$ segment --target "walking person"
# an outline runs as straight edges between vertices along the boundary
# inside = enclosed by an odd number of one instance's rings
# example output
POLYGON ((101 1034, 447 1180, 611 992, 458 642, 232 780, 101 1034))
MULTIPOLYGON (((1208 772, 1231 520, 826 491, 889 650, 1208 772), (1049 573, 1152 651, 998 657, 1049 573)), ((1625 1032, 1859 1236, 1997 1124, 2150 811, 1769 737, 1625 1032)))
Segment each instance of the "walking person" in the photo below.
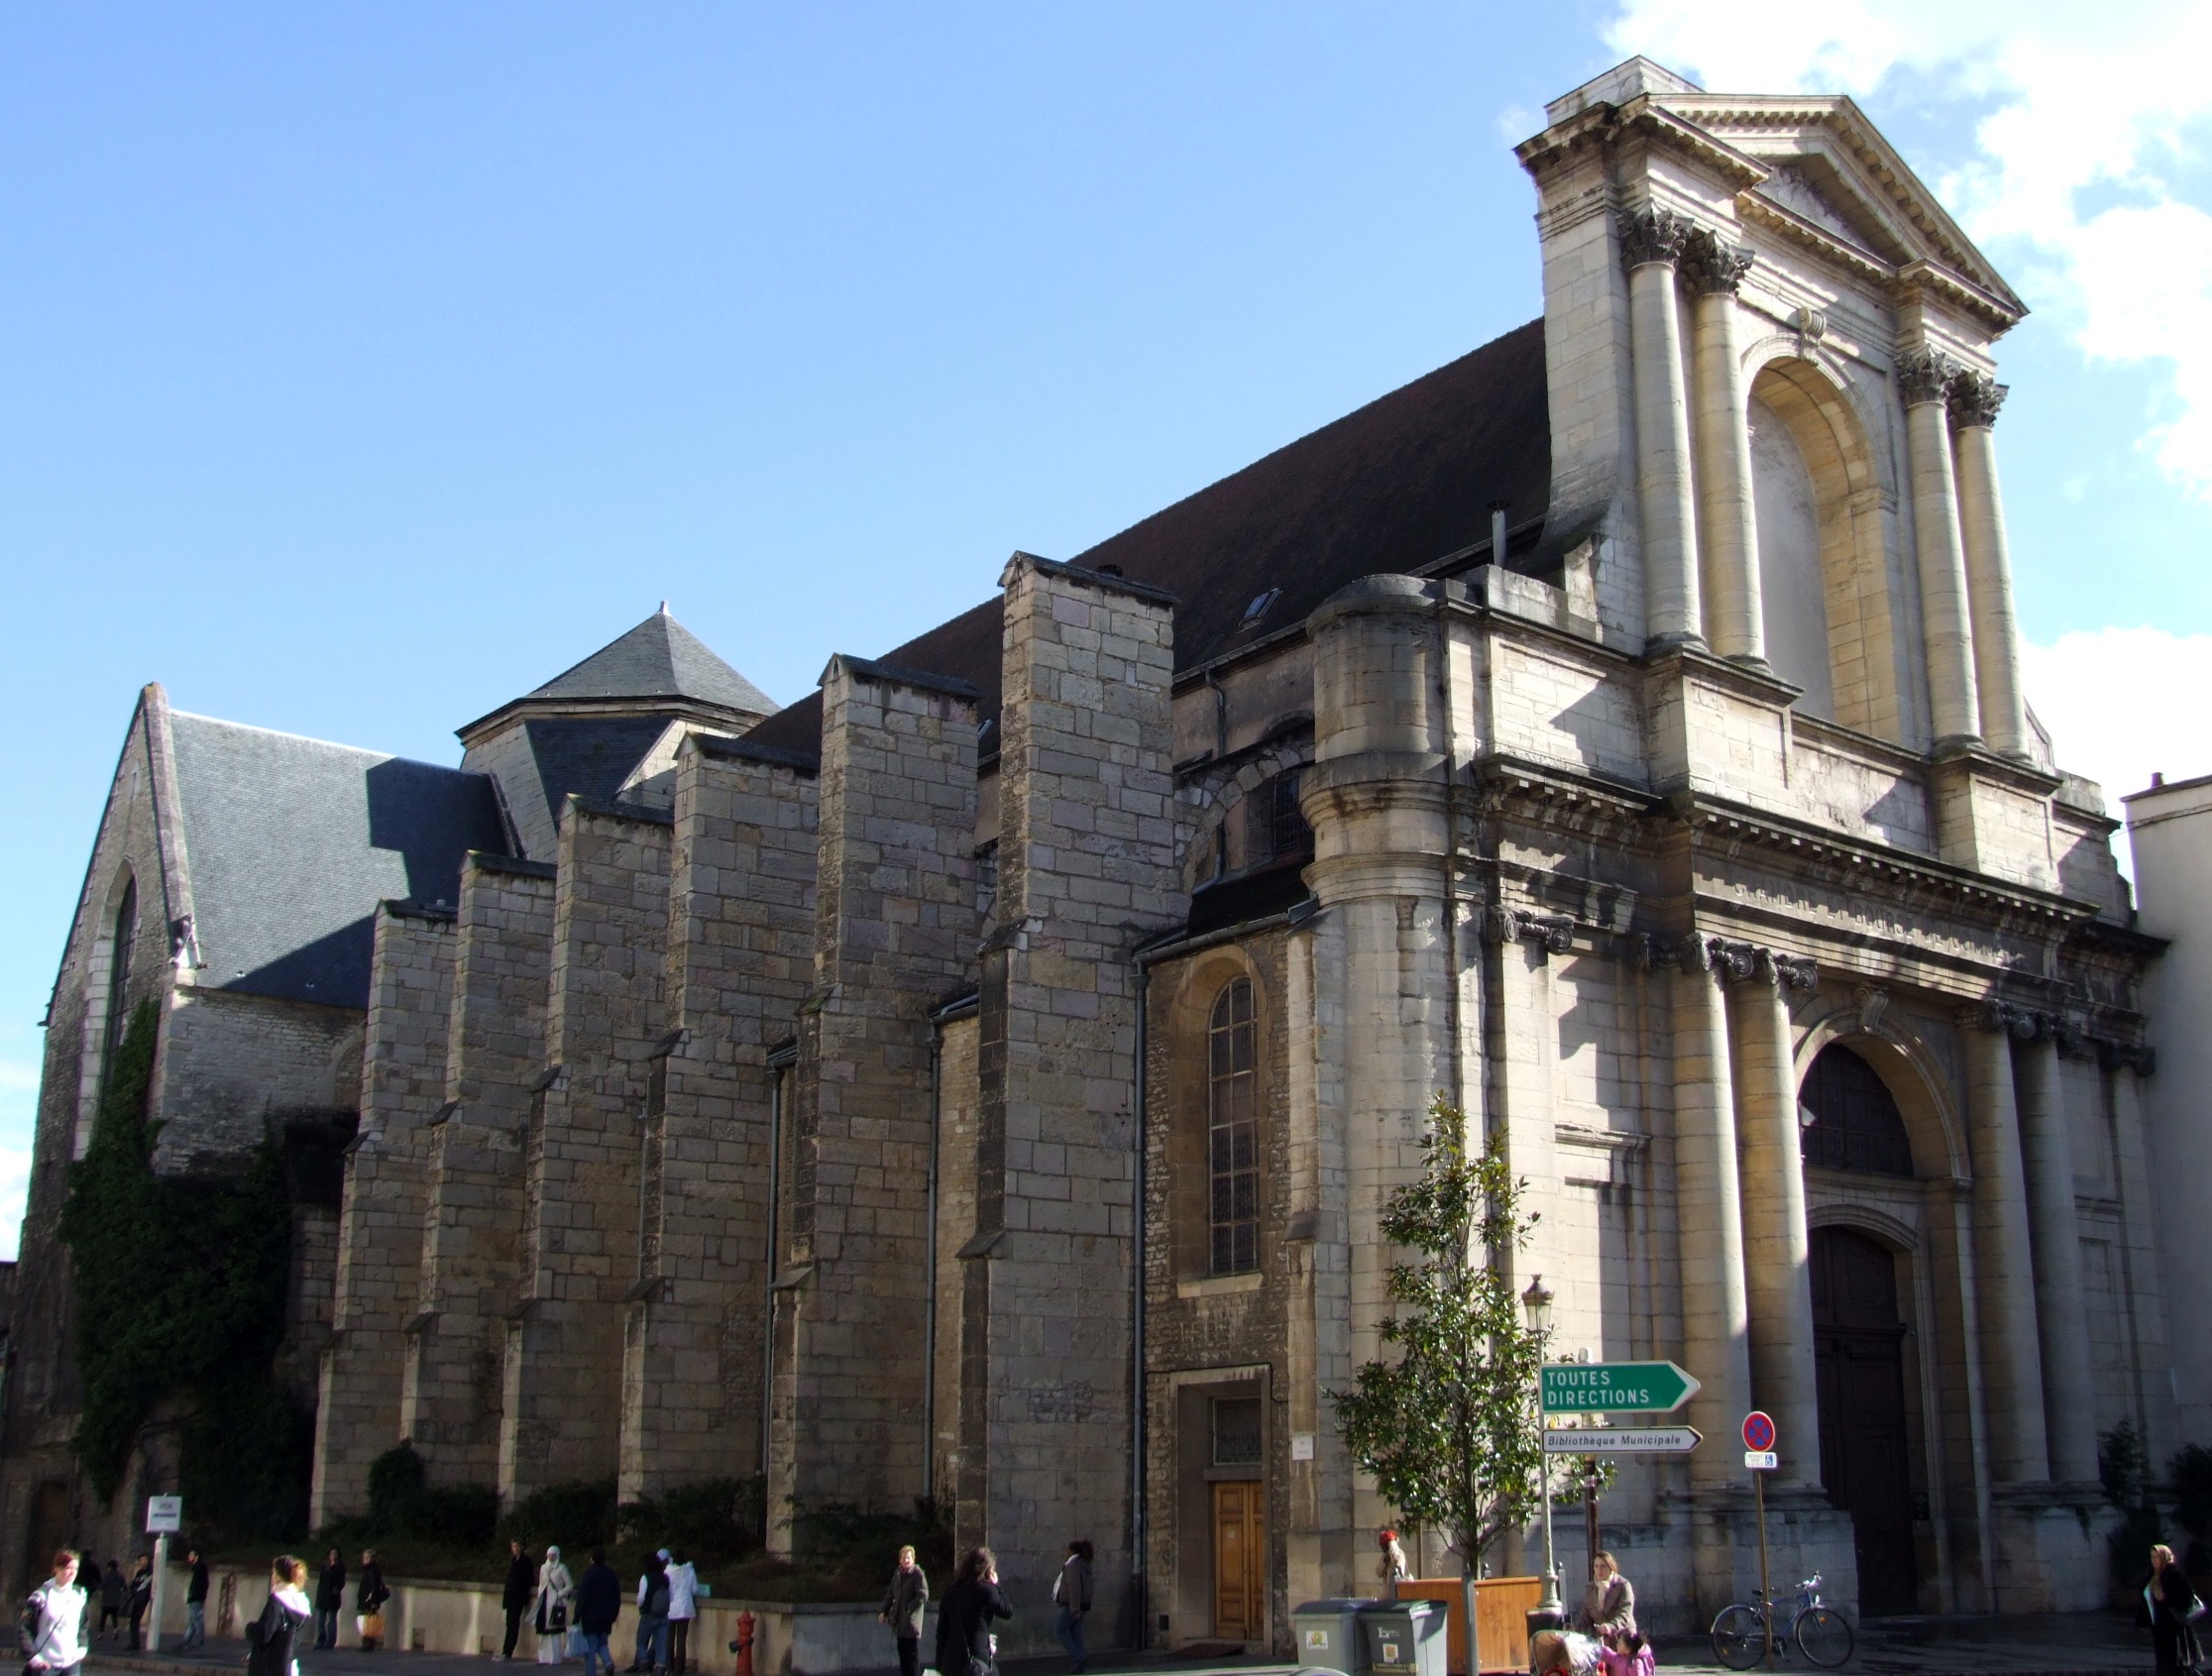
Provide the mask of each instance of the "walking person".
POLYGON ((1573 1627, 1604 1642, 1615 1631, 1636 1632, 1634 1592, 1631 1584, 1619 1571, 1612 1553, 1601 1550, 1592 1563, 1592 1577, 1573 1616, 1573 1627))
POLYGON ((648 1673, 661 1669, 666 1664, 670 1591, 667 1571, 670 1550, 662 1549, 647 1558, 638 1583, 636 1601, 639 1618, 633 1663, 627 1669, 633 1673, 648 1673))
POLYGON ((1088 1539, 1077 1539, 1070 1542, 1052 1590, 1052 1598, 1056 1606, 1054 1634, 1072 1659, 1072 1670, 1079 1675, 1087 1669, 1082 1622, 1092 1608, 1093 1545, 1088 1539))
POLYGON ((339 1619, 343 1609, 347 1573, 340 1551, 334 1547, 327 1551, 326 1565, 321 1572, 314 1601, 315 1635, 312 1650, 332 1650, 339 1645, 339 1619))
POLYGON ((919 1566, 914 1546, 899 1547, 896 1566, 879 1613, 879 1621, 893 1628, 900 1676, 920 1676, 922 1664, 919 1648, 929 1597, 928 1578, 919 1566))
POLYGON ((129 1629, 129 1646, 132 1651, 141 1650, 144 1619, 151 1605, 153 1586, 152 1560, 150 1555, 141 1555, 130 1579, 128 1602, 129 1629))
POLYGON ((270 1595, 258 1620, 246 1629, 248 1643, 247 1676, 297 1676, 295 1644, 298 1630, 313 1615, 304 1591, 307 1572, 305 1562, 280 1554, 272 1565, 270 1595))
POLYGON ((206 1560, 196 1548, 188 1548, 186 1557, 189 1573, 186 1598, 187 1625, 185 1634, 179 1645, 181 1650, 194 1650, 205 1645, 205 1613, 209 1582, 209 1568, 206 1560))
POLYGON ((575 1589, 573 1578, 563 1562, 559 1546, 549 1545, 537 1574, 537 1584, 534 1596, 534 1625, 537 1636, 536 1661, 544 1666, 564 1663, 566 1634, 575 1589))
POLYGON ((1384 1600, 1397 1599, 1397 1584, 1411 1577, 1405 1553, 1394 1529, 1385 1527, 1378 1531, 1378 1545, 1380 1553, 1377 1574, 1382 1586, 1384 1600))
POLYGON ((2159 1543, 2151 1549, 2151 1575, 2143 1592, 2154 1643, 2155 1667, 2159 1672, 2191 1672, 2203 1656, 2190 1617, 2197 1603, 2196 1593, 2169 1547, 2159 1543))
POLYGON ((89 1596, 77 1583, 79 1558, 72 1550, 60 1549, 53 1557, 51 1577, 28 1598, 19 1627, 19 1648, 23 1651, 26 1671, 51 1676, 77 1676, 88 1650, 91 1632, 89 1596))
POLYGON ((682 1550, 674 1550, 669 1568, 669 1667, 671 1676, 686 1676, 689 1662, 689 1635, 698 1615, 697 1601, 698 1579, 696 1568, 682 1550))
POLYGON ((977 1547, 969 1553, 940 1605, 935 1663, 940 1676, 996 1676, 993 1635, 989 1626, 994 1620, 1014 1617, 1000 1590, 995 1557, 987 1547, 977 1547))
POLYGON ((128 1594, 127 1583, 118 1561, 110 1558, 102 1575, 97 1561, 89 1561, 81 1572, 89 1588, 96 1588, 99 1595, 98 1634, 104 1637, 111 1631, 121 1633, 124 1609, 128 1594))
POLYGON ((575 1597, 575 1619, 583 1642, 584 1676, 614 1676, 608 1639, 619 1614, 620 1588, 617 1574, 607 1563, 604 1547, 593 1547, 591 1564, 586 1570, 575 1597))
POLYGON ((391 1598, 374 1549, 363 1551, 362 1567, 357 1583, 357 1626, 364 1651, 376 1651, 382 1646, 385 1632, 383 1607, 391 1598))
POLYGON ((505 1619, 502 1658, 508 1662, 513 1659, 524 1616, 529 1610, 536 1590, 536 1573, 519 1540, 509 1540, 509 1562, 502 1588, 502 1608, 505 1619))

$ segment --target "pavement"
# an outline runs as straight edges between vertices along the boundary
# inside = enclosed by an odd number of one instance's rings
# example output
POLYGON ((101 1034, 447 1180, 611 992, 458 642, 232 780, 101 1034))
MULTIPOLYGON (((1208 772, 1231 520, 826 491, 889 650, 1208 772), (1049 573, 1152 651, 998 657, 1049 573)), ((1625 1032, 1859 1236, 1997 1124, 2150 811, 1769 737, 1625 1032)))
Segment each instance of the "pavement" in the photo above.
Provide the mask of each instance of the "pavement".
MULTIPOLYGON (((1884 1619, 1857 1624, 1855 1654, 1844 1669, 1874 1676, 2144 1676, 2154 1667, 2147 1633, 2133 1628, 2126 1613, 2100 1613, 2000 1618, 1884 1619)), ((487 1664, 502 1662, 472 1655, 344 1649, 300 1654, 300 1676, 488 1676, 487 1664)), ((94 1646, 86 1670, 120 1676, 186 1676, 209 1669, 242 1667, 247 1653, 244 1639, 215 1640, 194 1653, 133 1653, 107 1642, 94 1646)), ((1101 1653, 1089 1662, 1094 1676, 1171 1672, 1186 1676, 1285 1676, 1298 1667, 1272 1659, 1101 1653)), ((1663 1676, 1732 1676, 1716 1663, 1705 1637, 1662 1637, 1655 1645, 1663 1676)), ((1063 1658, 1005 1659, 1006 1676, 1060 1676, 1068 1667, 1063 1658)), ((1774 1670, 1809 1672, 1804 1660, 1786 1651, 1774 1670)), ((699 1676, 724 1676, 726 1659, 702 1665, 699 1676)), ((533 1676, 533 1661, 517 1657, 511 1676, 533 1676)), ((565 1676, 580 1676, 580 1663, 571 1660, 565 1676)))

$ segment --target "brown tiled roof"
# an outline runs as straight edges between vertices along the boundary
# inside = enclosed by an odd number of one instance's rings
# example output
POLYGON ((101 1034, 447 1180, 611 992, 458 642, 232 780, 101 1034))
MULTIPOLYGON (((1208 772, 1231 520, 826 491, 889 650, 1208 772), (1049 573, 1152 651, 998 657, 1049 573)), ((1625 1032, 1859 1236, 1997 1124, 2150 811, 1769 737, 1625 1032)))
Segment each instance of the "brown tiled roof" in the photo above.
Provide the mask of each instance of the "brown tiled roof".
MULTIPOLYGON (((1123 575, 1175 594, 1176 664, 1186 669, 1301 619, 1337 589, 1367 574, 1416 571, 1489 537, 1489 505, 1502 500, 1516 526, 1542 513, 1550 486, 1549 428, 1541 321, 1534 321, 1304 437, 1094 546, 1069 562, 1087 568, 1118 566, 1123 575), (1247 622, 1247 609, 1272 590, 1280 590, 1262 615, 1247 622)), ((983 715, 995 717, 1000 695, 1000 601, 992 599, 884 655, 883 662, 955 676, 979 688, 983 715)), ((747 737, 787 748, 819 747, 820 695, 812 695, 759 725, 747 737)))

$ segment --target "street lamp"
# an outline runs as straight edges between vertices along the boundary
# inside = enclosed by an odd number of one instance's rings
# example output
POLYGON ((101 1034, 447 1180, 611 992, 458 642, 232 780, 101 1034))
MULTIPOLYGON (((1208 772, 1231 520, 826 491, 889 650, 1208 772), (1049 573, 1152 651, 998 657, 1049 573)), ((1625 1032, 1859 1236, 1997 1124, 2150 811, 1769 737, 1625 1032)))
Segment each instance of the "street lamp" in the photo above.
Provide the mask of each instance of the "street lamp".
MULTIPOLYGON (((1538 1344, 1537 1415, 1540 1447, 1545 1420, 1542 1403, 1542 1367, 1548 1359, 1548 1343, 1554 1294, 1544 1286, 1540 1274, 1534 1276, 1520 1297, 1527 1325, 1538 1344)), ((1558 1623, 1562 1610, 1554 1551, 1548 1453, 1540 1450, 1540 1481, 1545 1573, 1545 1597, 1540 1610, 1549 1615, 1551 1623, 1558 1623)))

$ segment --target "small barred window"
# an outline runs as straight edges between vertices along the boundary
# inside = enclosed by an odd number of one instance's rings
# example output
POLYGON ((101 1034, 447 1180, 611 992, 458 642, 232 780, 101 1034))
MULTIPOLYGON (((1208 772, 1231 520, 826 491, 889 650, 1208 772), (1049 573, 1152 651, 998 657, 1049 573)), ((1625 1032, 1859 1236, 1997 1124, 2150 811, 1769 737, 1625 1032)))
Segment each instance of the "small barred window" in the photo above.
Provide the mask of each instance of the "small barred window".
POLYGON ((1252 1272, 1258 1268, 1258 1153, 1259 1131, 1256 1032, 1253 989, 1249 981, 1239 977, 1224 988, 1213 1009, 1209 1034, 1209 1161, 1211 1273, 1217 1276, 1252 1272))

